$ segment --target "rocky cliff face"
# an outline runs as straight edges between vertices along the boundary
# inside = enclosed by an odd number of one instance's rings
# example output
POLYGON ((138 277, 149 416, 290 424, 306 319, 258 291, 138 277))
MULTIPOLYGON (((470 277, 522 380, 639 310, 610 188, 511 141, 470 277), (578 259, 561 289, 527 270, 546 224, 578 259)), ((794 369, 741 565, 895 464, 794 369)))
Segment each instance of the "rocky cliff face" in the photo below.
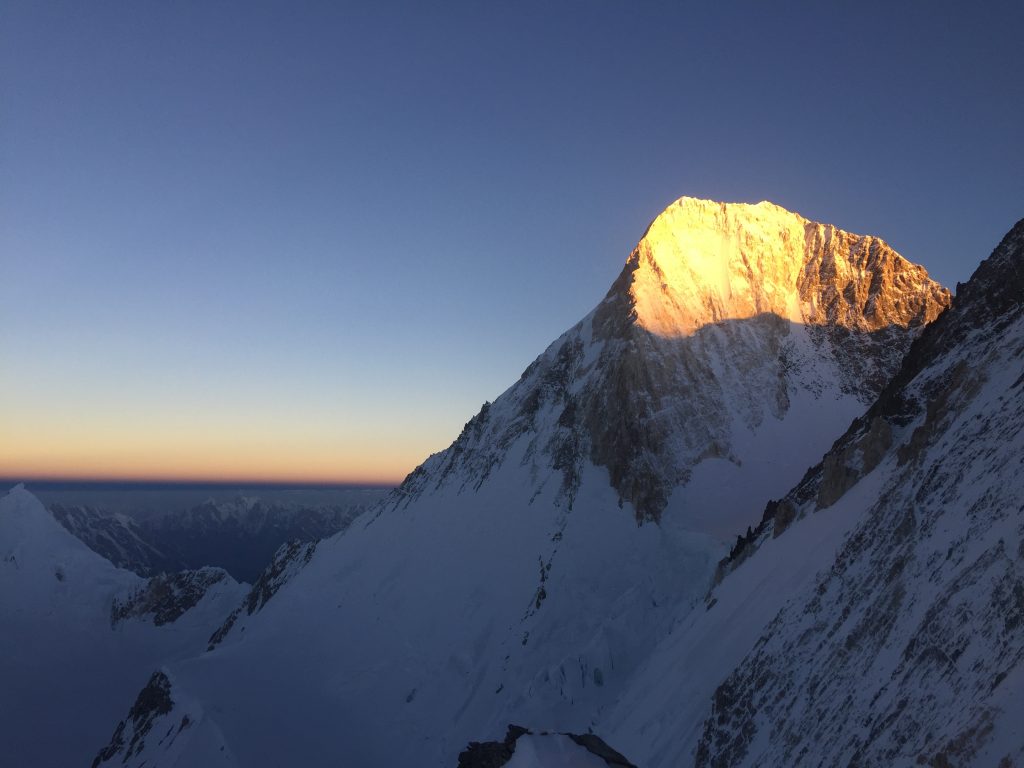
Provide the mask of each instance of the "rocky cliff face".
POLYGON ((171 574, 160 574, 149 579, 134 592, 122 598, 114 598, 111 610, 111 623, 114 627, 132 617, 150 621, 156 626, 172 623, 197 605, 216 584, 233 582, 224 570, 217 568, 203 568, 198 570, 183 571, 171 574))
POLYGON ((283 544, 275 554, 271 562, 255 581, 244 601, 228 615, 224 622, 209 638, 208 650, 212 650, 224 640, 235 629, 244 630, 245 618, 259 612, 274 595, 310 562, 317 546, 316 542, 301 542, 297 540, 283 544))
MULTIPOLYGON (((1024 757, 1020 727, 1024 703, 1024 517, 1020 476, 1024 446, 1024 221, 1018 223, 958 294, 952 308, 924 331, 890 384, 863 418, 857 420, 820 464, 768 516, 751 550, 765 549, 770 538, 796 536, 811 518, 855 498, 860 518, 831 566, 775 616, 743 661, 718 688, 696 754, 698 765, 828 764, 1017 765, 1024 757)), ((765 555, 757 550, 734 569, 736 577, 765 555)))
POLYGON ((631 504, 639 520, 658 520, 674 487, 687 483, 695 466, 712 457, 740 465, 747 458, 736 431, 758 432, 766 421, 784 420, 799 395, 832 400, 847 395, 866 407, 893 374, 914 337, 949 304, 948 292, 878 238, 855 235, 808 220, 771 204, 728 204, 682 198, 663 212, 648 228, 603 302, 591 314, 552 345, 495 404, 486 404, 448 450, 431 458, 407 478, 396 499, 404 502, 448 484, 477 488, 521 440, 527 447, 520 460, 530 467, 532 482, 539 488, 554 468, 564 502, 571 507, 585 462, 606 468, 621 500, 631 504))
POLYGON ((145 768, 149 766, 174 766, 190 764, 181 760, 181 755, 190 738, 198 738, 210 743, 209 756, 203 764, 207 766, 231 766, 235 764, 234 759, 216 728, 209 723, 198 704, 180 696, 165 671, 161 670, 154 673, 137 697, 126 718, 119 722, 110 740, 96 755, 91 764, 92 768, 103 766, 123 766, 127 768, 145 768))
POLYGON ((534 735, 529 729, 510 724, 502 741, 480 742, 471 742, 459 756, 458 768, 500 768, 507 765, 528 766, 532 768, 637 768, 593 733, 575 734, 542 732, 534 735))

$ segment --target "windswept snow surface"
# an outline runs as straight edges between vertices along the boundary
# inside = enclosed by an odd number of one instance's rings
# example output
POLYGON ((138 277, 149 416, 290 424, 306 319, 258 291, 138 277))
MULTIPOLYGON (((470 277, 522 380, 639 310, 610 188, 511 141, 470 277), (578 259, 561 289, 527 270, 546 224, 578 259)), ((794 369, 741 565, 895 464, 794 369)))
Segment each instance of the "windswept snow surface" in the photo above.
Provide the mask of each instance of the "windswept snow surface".
POLYGON ((723 548, 713 539, 668 525, 639 527, 596 471, 571 512, 544 498, 510 507, 508 500, 523 492, 517 464, 498 469, 491 482, 473 494, 449 494, 380 515, 319 546, 316 556, 249 620, 245 632, 232 632, 213 652, 172 666, 175 684, 202 701, 242 765, 304 764, 451 765, 469 740, 503 732, 509 721, 537 721, 559 730, 585 732, 594 712, 646 653, 654 638, 666 632, 672 609, 697 597, 723 548))
POLYGON ((244 588, 225 576, 194 608, 172 623, 158 628, 144 617, 127 620, 112 626, 112 605, 115 598, 128 598, 147 581, 110 563, 65 530, 36 498, 19 486, 0 499, 0 739, 4 765, 49 767, 88 765, 141 687, 161 662, 197 654, 220 619, 241 599, 244 588))
POLYGON ((864 505, 878 492, 878 476, 866 481, 836 505, 805 520, 777 539, 768 539, 756 555, 734 571, 712 592, 709 600, 684 616, 650 656, 628 685, 620 700, 600 717, 594 729, 641 766, 693 765, 693 753, 716 689, 745 656, 783 606, 804 593, 822 570, 830 568, 849 530, 860 521, 864 505))

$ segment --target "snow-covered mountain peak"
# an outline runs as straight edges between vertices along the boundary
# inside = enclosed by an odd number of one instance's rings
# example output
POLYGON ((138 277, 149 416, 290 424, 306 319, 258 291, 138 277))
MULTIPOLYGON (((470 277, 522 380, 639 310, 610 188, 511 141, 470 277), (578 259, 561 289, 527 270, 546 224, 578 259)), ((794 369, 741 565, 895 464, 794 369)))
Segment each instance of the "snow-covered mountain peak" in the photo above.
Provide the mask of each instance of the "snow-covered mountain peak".
MULTIPOLYGON (((605 468, 622 501, 631 503, 638 519, 660 519, 676 488, 691 487, 678 501, 689 509, 745 508, 749 501, 782 492, 827 448, 836 433, 878 395, 921 327, 949 305, 949 293, 877 238, 852 235, 832 226, 815 223, 770 203, 749 205, 680 198, 652 222, 603 301, 588 316, 553 343, 495 403, 486 405, 448 450, 429 459, 408 478, 396 496, 399 504, 441 486, 479 487, 508 456, 531 469, 526 483, 535 495, 552 478, 571 507, 587 464, 605 468), (722 499, 715 488, 735 486, 729 468, 748 467, 743 482, 750 494, 722 499), (782 461, 775 446, 792 429, 803 449, 782 461)), ((700 529, 728 534, 738 521, 709 520, 699 524, 700 529)))
POLYGON ((729 204, 683 197, 671 205, 653 221, 628 260, 626 269, 631 271, 628 288, 636 313, 636 323, 647 330, 664 337, 689 336, 710 323, 749 318, 767 311, 798 323, 802 317, 795 289, 802 261, 801 252, 805 221, 797 215, 767 203, 757 205, 729 204))
POLYGON ((107 565, 103 559, 86 548, 60 525, 38 499, 25 488, 23 484, 19 484, 0 498, 0 558, 16 567, 35 566, 45 562, 47 568, 68 558, 78 561, 94 561, 107 565))
POLYGON ((628 259, 623 275, 613 291, 626 289, 638 326, 661 337, 687 337, 712 324, 770 314, 794 323, 836 326, 870 332, 893 325, 903 328, 928 323, 948 302, 948 293, 929 279, 925 268, 909 263, 878 238, 851 234, 828 224, 819 224, 767 201, 756 204, 726 203, 682 197, 654 220, 628 259))

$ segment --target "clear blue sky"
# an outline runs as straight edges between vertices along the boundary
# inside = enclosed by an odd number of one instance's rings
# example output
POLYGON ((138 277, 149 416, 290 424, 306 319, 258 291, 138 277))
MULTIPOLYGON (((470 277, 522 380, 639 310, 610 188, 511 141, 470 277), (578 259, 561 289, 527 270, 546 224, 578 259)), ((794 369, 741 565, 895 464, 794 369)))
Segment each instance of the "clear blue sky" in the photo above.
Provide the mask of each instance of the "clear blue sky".
POLYGON ((599 302, 651 217, 682 194, 741 202, 765 199, 849 230, 880 235, 947 285, 964 280, 1024 210, 1024 5, 1017 3, 429 3, 5 2, 0 13, 0 474, 196 474, 197 461, 214 475, 244 466, 268 479, 306 474, 343 479, 400 477, 430 451, 444 448, 483 400, 496 397, 547 344, 599 302))

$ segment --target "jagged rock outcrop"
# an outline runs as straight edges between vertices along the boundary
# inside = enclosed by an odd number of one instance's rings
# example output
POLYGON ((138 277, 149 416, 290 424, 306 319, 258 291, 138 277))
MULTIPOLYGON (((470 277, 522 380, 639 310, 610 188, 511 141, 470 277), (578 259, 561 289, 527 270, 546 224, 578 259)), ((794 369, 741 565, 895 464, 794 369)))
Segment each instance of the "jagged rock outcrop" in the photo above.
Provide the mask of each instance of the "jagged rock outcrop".
MULTIPOLYGON (((157 719, 171 712, 173 706, 170 681, 163 672, 156 672, 140 692, 130 711, 127 719, 119 723, 108 745, 101 749, 92 763, 92 768, 99 766, 117 756, 122 757, 121 762, 125 762, 145 748, 145 740, 157 719)), ((190 726, 188 716, 183 716, 178 728, 179 732, 190 726)), ((169 737, 177 735, 169 732, 169 737)))
MULTIPOLYGON (((1016 765, 1024 758, 1020 726, 1024 703, 1024 510, 1020 472, 1024 454, 1024 220, 1016 225, 965 285, 959 287, 953 306, 929 327, 914 344, 892 382, 796 489, 771 510, 751 550, 763 545, 772 535, 797 536, 810 517, 841 503, 845 513, 861 516, 829 569, 778 613, 742 662, 718 687, 696 754, 697 766, 786 764, 919 765, 1016 765), (778 516, 783 504, 788 511, 784 526, 778 516)), ((735 570, 737 577, 762 556, 757 551, 735 570)))
MULTIPOLYGON (((581 758, 581 752, 586 752, 603 762, 609 768, 637 768, 593 733, 581 734, 543 732, 535 733, 521 726, 509 725, 505 738, 501 741, 483 742, 471 742, 459 756, 458 768, 500 768, 510 762, 516 755, 520 740, 527 736, 532 743, 523 750, 521 765, 529 765, 535 768, 557 768, 569 764, 577 764, 581 758)), ((597 760, 588 760, 587 764, 597 764, 597 760)))
POLYGON ((300 570, 309 563, 316 549, 316 542, 291 541, 285 544, 276 552, 271 562, 255 582, 244 600, 225 620, 209 639, 208 650, 212 650, 224 640, 235 626, 244 610, 246 616, 251 616, 257 612, 300 570))
POLYGON ((728 204, 682 198, 653 221, 600 306, 549 348, 495 404, 486 403, 448 450, 431 458, 406 479, 395 498, 404 503, 431 489, 452 483, 464 488, 477 488, 520 440, 527 444, 522 458, 539 486, 554 469, 566 504, 572 505, 586 461, 605 468, 622 500, 631 503, 639 520, 659 518, 674 487, 687 483, 693 468, 708 457, 740 463, 746 458, 733 433, 736 425, 757 432, 765 421, 785 418, 797 391, 824 398, 846 393, 868 406, 895 371, 914 336, 949 304, 948 292, 878 238, 861 236, 810 221, 771 204, 728 204))
POLYGON ((128 768, 151 768, 155 766, 190 765, 188 761, 181 761, 181 755, 193 738, 209 744, 210 752, 203 766, 233 766, 237 764, 215 725, 211 724, 197 704, 179 693, 165 670, 157 670, 151 677, 134 702, 126 718, 118 723, 110 740, 95 756, 91 768, 106 766, 124 766, 128 768))
POLYGON ((203 568, 198 570, 158 575, 147 580, 138 590, 124 598, 114 598, 111 610, 111 624, 115 627, 128 618, 144 618, 159 626, 173 622, 197 605, 215 585, 225 582, 235 583, 225 570, 217 568, 203 568))

